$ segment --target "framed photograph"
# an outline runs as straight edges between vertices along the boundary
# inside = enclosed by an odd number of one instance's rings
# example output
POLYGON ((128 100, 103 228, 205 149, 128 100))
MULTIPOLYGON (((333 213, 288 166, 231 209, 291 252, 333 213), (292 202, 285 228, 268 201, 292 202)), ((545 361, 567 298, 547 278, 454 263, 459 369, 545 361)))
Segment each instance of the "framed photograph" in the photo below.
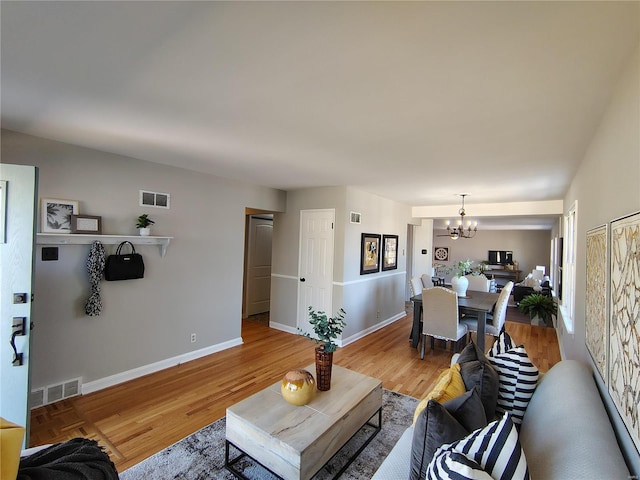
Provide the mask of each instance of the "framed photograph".
POLYGON ((379 272, 380 262, 379 256, 381 235, 377 234, 371 234, 363 233, 361 237, 361 251, 360 274, 362 275, 379 272))
POLYGON ((71 232, 77 234, 101 234, 101 216, 79 215, 71 215, 71 232))
POLYGON ((41 233, 71 233, 71 216, 78 213, 78 201, 57 199, 53 199, 43 198, 41 208, 42 218, 41 233))
POLYGON ((6 243, 6 212, 7 188, 7 181, 3 180, 0 183, 0 243, 6 243))
POLYGON ((383 235, 383 250, 382 271, 397 269, 397 259, 398 237, 397 235, 383 235))

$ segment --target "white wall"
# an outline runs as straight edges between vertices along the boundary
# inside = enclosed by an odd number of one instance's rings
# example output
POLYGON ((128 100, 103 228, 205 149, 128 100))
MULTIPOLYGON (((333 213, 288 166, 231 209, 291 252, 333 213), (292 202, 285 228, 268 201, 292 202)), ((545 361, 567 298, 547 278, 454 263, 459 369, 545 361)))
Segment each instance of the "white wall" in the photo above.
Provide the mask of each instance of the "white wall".
POLYGON ((385 323, 404 315, 404 301, 406 274, 406 237, 407 225, 411 220, 409 207, 350 187, 328 187, 299 190, 288 192, 286 212, 274 215, 274 249, 272 271, 272 290, 271 321, 275 326, 295 332, 297 309, 299 228, 300 209, 335 208, 336 214, 333 277, 333 312, 342 307, 347 312, 347 324, 342 337, 347 341, 352 341, 385 323), (398 255, 398 269, 360 276, 360 249, 362 233, 394 234, 399 236, 398 255), (358 225, 349 223, 350 211, 361 213, 362 223, 358 225))
MULTIPOLYGON (((586 246, 586 231, 625 215, 640 211, 640 44, 623 73, 605 114, 586 151, 584 158, 564 200, 565 207, 567 211, 574 202, 578 201, 576 268, 576 308, 573 334, 568 334, 561 322, 558 333, 563 357, 577 359, 590 364, 590 358, 585 346, 586 246)), ((622 444, 636 476, 640 471, 640 459, 616 413, 612 408, 609 395, 605 393, 604 397, 621 438, 622 444)))
MULTIPOLYGON (((84 383, 97 382, 108 377, 203 349, 213 349, 240 342, 245 207, 282 211, 285 205, 285 192, 231 181, 191 171, 146 162, 3 130, 2 135, 2 162, 32 165, 39 167, 39 197, 78 199, 80 213, 103 216, 103 234, 136 234, 134 219, 145 211, 155 220, 154 234, 174 237, 165 257, 161 259, 158 246, 144 246, 137 249, 145 257, 145 279, 102 283, 103 314, 97 317, 87 317, 83 310, 89 287, 85 264, 90 246, 60 246, 58 262, 41 262, 41 247, 36 251, 34 321, 32 360, 32 389, 81 376, 84 383), (171 193, 171 210, 138 207, 138 189, 171 193), (197 343, 190 343, 190 333, 197 333, 197 343)), ((116 248, 107 247, 108 254, 116 248)))

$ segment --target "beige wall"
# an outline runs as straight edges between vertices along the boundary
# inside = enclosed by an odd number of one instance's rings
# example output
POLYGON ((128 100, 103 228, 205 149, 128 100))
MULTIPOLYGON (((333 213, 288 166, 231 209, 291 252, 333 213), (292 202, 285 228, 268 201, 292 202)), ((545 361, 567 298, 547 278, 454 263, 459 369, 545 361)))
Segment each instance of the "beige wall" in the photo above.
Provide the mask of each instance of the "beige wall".
MULTIPOLYGON (((88 294, 88 281, 85 264, 90 246, 60 246, 58 262, 41 262, 41 246, 36 251, 33 348, 32 353, 32 389, 77 377, 86 384, 203 349, 213 349, 240 341, 245 207, 277 211, 284 210, 285 192, 226 180, 213 176, 147 162, 2 130, 2 162, 39 167, 39 196, 79 200, 79 213, 103 216, 103 233, 136 235, 134 219, 147 211, 156 222, 153 234, 175 237, 163 259, 157 246, 142 246, 137 248, 144 258, 146 270, 145 279, 117 282, 102 282, 103 315, 96 317, 85 316, 83 306, 88 294), (138 207, 138 189, 171 193, 171 210, 138 207), (190 333, 197 333, 197 343, 190 343, 190 333)), ((106 246, 107 253, 113 253, 114 247, 106 246)))
POLYGON ((451 240, 446 234, 446 230, 434 230, 433 247, 449 247, 449 251, 451 260, 448 264, 455 261, 469 259, 474 261, 476 265, 488 258, 488 250, 508 250, 513 251, 513 259, 518 262, 519 269, 522 270, 521 278, 528 273, 538 265, 545 265, 548 273, 550 261, 551 231, 543 230, 484 230, 480 227, 475 237, 471 239, 463 239, 451 240))

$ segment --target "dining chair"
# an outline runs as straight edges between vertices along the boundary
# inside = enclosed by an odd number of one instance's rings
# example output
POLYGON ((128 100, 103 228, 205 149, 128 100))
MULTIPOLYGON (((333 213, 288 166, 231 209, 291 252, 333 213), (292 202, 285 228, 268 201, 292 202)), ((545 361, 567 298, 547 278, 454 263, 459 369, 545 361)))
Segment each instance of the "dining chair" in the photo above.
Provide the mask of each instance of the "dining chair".
MULTIPOLYGON (((498 337, 505 324, 507 308, 510 295, 514 285, 513 281, 509 281, 503 288, 494 307, 493 314, 486 314, 485 334, 491 335, 494 337, 498 337)), ((478 327, 477 322, 477 318, 465 318, 460 321, 468 328, 469 336, 473 332, 477 333, 478 327)))
POLYGON ((466 275, 465 277, 469 282, 468 286, 468 290, 476 291, 489 292, 491 284, 491 282, 485 275, 481 274, 479 275, 466 275))
POLYGON ((413 296, 421 294, 423 288, 422 281, 420 277, 412 277, 410 280, 409 284, 411 289, 412 295, 413 296))
POLYGON ((431 337, 431 348, 434 349, 434 339, 440 339, 452 342, 452 350, 457 350, 459 340, 465 336, 467 332, 467 325, 460 323, 458 309, 458 298, 456 292, 451 289, 443 287, 424 288, 422 293, 423 315, 423 322, 421 354, 421 359, 424 359, 425 351, 426 337, 431 337))

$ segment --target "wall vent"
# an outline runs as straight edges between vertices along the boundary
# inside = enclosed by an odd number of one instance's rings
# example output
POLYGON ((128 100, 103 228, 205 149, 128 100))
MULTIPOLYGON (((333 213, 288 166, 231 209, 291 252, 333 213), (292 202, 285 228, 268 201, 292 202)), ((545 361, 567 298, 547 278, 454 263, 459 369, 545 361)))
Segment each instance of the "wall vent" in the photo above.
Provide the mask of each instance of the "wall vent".
POLYGON ((31 391, 30 398, 29 402, 30 408, 36 408, 44 405, 44 388, 41 388, 31 391))
POLYGON ((139 195, 140 206, 170 209, 170 194, 166 193, 156 192, 140 190, 139 195))
POLYGON ((77 378, 71 379, 58 384, 51 385, 43 388, 32 390, 30 396, 30 407, 35 408, 62 400, 71 397, 76 396, 81 394, 82 381, 81 376, 77 378))
POLYGON ((350 223, 355 224, 361 224, 361 213, 354 212, 350 212, 350 223))
POLYGON ((63 384, 58 384, 56 385, 52 385, 47 387, 46 392, 46 403, 52 403, 63 399, 63 384))

